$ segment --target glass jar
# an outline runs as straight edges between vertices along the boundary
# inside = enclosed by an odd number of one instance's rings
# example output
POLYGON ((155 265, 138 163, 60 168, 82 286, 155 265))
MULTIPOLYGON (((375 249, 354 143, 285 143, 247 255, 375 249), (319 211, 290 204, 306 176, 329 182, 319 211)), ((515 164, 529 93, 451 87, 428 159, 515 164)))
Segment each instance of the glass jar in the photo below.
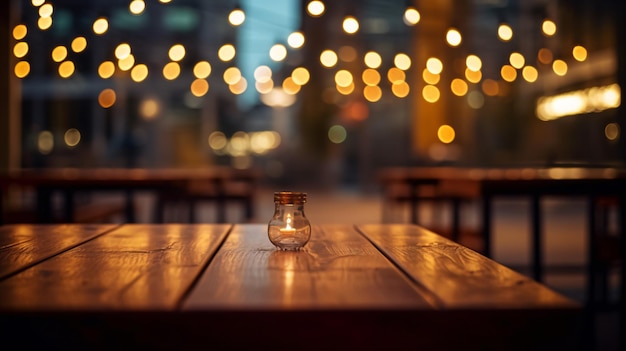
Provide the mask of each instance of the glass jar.
POLYGON ((268 225, 268 232, 269 240, 277 247, 283 250, 297 250, 303 247, 309 241, 311 233, 311 225, 304 212, 304 204, 307 198, 307 194, 300 192, 291 192, 283 191, 274 193, 274 197, 275 209, 274 214, 268 225))

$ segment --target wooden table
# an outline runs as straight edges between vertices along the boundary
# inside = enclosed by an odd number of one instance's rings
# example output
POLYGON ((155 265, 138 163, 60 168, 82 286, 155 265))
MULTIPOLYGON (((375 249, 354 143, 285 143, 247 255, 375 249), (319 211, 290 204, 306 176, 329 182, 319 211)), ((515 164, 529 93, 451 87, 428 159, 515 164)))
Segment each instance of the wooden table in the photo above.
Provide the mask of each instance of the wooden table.
MULTIPOLYGON (((482 202, 481 216, 483 241, 484 247, 482 252, 490 258, 492 254, 492 205, 494 197, 503 196, 513 196, 529 198, 531 207, 531 259, 534 278, 540 282, 543 278, 543 258, 542 235, 543 219, 541 213, 541 199, 548 196, 571 197, 580 197, 588 200, 588 259, 591 264, 597 261, 595 256, 597 252, 593 236, 596 232, 596 197, 613 197, 617 199, 620 223, 626 223, 626 210, 622 204, 626 203, 626 171, 618 168, 590 168, 572 167, 534 168, 473 168, 451 167, 399 167, 382 170, 379 178, 385 190, 396 184, 409 185, 406 197, 411 207, 412 221, 417 224, 417 210, 421 199, 418 190, 422 186, 438 186, 444 188, 443 194, 434 194, 433 198, 439 196, 457 201, 453 203, 453 235, 458 235, 459 227, 459 199, 476 199, 482 202)), ((621 237, 626 238, 624 234, 625 226, 620 224, 621 237)), ((622 252, 626 251, 623 246, 622 252)))
MULTIPOLYGON (((161 168, 157 169, 139 168, 66 168, 22 169, 6 173, 0 175, 0 187, 5 189, 13 185, 21 187, 31 187, 36 189, 37 202, 36 217, 38 223, 54 223, 52 212, 53 205, 52 200, 54 192, 62 193, 64 201, 64 215, 61 222, 73 222, 77 205, 74 200, 76 192, 122 192, 126 194, 125 216, 128 223, 136 222, 135 209, 133 202, 133 194, 137 191, 147 191, 158 194, 169 193, 184 194, 191 184, 201 182, 212 187, 212 196, 216 203, 218 222, 226 222, 226 201, 230 199, 230 195, 227 190, 227 183, 238 182, 246 183, 250 189, 248 195, 252 197, 254 186, 260 175, 254 170, 240 170, 229 167, 217 166, 188 169, 178 168, 161 168)), ((254 215, 252 205, 246 205, 246 219, 252 219, 254 215)), ((159 208, 155 212, 155 222, 162 222, 161 212, 159 208)))
POLYGON ((311 240, 302 251, 279 251, 268 241, 265 224, 158 224, 92 225, 62 224, 58 225, 0 225, 0 336, 5 343, 19 342, 20 347, 134 348, 139 347, 173 348, 320 349, 468 349, 497 350, 578 349, 581 336, 581 305, 469 249, 416 225, 314 225, 311 240))

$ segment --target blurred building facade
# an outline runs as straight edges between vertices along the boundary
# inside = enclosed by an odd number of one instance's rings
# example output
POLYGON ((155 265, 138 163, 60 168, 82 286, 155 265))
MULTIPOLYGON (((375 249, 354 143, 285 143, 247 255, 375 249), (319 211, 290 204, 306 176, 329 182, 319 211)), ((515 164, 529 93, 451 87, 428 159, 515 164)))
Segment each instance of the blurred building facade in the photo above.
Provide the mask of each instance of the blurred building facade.
POLYGON ((3 73, 2 167, 197 167, 226 163, 238 168, 259 167, 270 181, 285 184, 305 182, 331 186, 342 184, 372 185, 377 170, 390 165, 451 164, 484 166, 575 163, 598 164, 621 162, 623 109, 620 103, 624 59, 619 44, 624 22, 618 22, 624 6, 619 1, 485 0, 436 1, 204 1, 200 0, 142 1, 13 0, 3 5, 6 68, 3 73), (242 9, 246 19, 240 25, 228 19, 235 9, 242 9))

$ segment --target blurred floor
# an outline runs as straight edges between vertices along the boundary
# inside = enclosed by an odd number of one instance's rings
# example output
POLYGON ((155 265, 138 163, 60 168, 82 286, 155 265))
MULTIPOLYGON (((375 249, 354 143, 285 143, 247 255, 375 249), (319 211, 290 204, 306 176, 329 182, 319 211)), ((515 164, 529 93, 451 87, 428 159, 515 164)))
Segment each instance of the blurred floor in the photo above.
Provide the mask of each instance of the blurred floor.
MULTIPOLYGON (((542 203, 544 222, 544 263, 546 267, 545 284, 557 291, 582 303, 585 299, 585 265, 587 256, 586 249, 586 220, 585 203, 583 199, 547 198, 542 203)), ((299 189, 308 193, 308 201, 305 207, 305 213, 313 224, 332 223, 347 223, 354 224, 377 223, 407 223, 409 218, 408 210, 403 206, 383 207, 382 197, 379 193, 363 194, 353 190, 324 191, 299 189)), ((524 274, 530 275, 530 242, 529 203, 523 199, 499 198, 494 201, 493 246, 493 259, 524 274)), ((597 312, 597 350, 617 350, 616 342, 618 334, 617 313, 613 310, 597 312)), ((438 232, 438 228, 446 228, 450 218, 450 210, 445 206, 426 205, 421 208, 420 217, 424 226, 438 232)), ((251 222, 266 223, 271 218, 273 211, 273 189, 262 188, 257 191, 255 201, 255 219, 251 222)), ((464 227, 475 233, 479 233, 478 204, 466 204, 463 208, 462 222, 464 227)), ((207 204, 198 207, 196 214, 200 222, 215 222, 213 205, 207 204)), ((140 197, 140 214, 139 221, 149 221, 150 196, 140 197)), ((244 217, 242 207, 233 205, 228 209, 228 220, 232 222, 241 222, 244 217)), ((460 242, 471 248, 480 251, 480 244, 478 235, 461 237, 460 242)), ((618 271, 611 275, 611 294, 617 295, 618 271)))

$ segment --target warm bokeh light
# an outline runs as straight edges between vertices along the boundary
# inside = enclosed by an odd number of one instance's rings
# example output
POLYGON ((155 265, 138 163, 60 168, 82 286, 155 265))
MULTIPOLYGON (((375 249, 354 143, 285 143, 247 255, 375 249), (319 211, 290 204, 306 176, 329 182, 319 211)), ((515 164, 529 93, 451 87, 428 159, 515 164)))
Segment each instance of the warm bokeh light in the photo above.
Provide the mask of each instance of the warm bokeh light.
POLYGON ((422 95, 425 101, 432 103, 434 103, 438 101, 440 97, 440 92, 438 88, 436 86, 432 85, 426 85, 422 90, 422 95))
POLYGON ((471 91, 467 96, 467 102, 470 108, 478 110, 484 106, 485 99, 484 96, 481 92, 477 91, 471 91))
POLYGON ((234 10, 229 13, 228 19, 229 23, 234 26, 238 26, 244 23, 246 18, 245 12, 241 9, 239 8, 235 8, 234 10))
POLYGON ((52 51, 51 56, 54 62, 60 62, 66 59, 67 57, 68 52, 66 47, 64 46, 56 46, 52 51))
POLYGON ((259 154, 264 154, 271 150, 276 148, 280 145, 281 139, 279 133, 275 131, 260 131, 249 133, 250 137, 250 148, 252 152, 259 154))
POLYGON ((434 74, 427 69, 429 68, 425 68, 422 72, 422 77, 424 81, 428 84, 434 85, 438 83, 440 80, 441 76, 438 74, 434 74))
POLYGON ((94 33, 98 35, 101 35, 107 32, 109 26, 108 21, 106 18, 102 17, 95 20, 92 27, 94 33))
POLYGON ((448 144, 454 141, 455 137, 455 131, 451 126, 447 125, 442 125, 438 128, 437 135, 439 140, 443 143, 448 144))
POLYGON ((37 22, 39 30, 45 30, 49 29, 52 25, 53 22, 52 17, 40 17, 37 22))
POLYGON ((240 78, 235 84, 231 84, 229 85, 229 89, 233 94, 238 95, 243 94, 247 89, 247 80, 243 77, 240 78))
POLYGON ((351 73, 349 71, 345 70, 338 70, 340 71, 336 72, 334 80, 335 80, 336 85, 343 87, 347 87, 353 83, 353 77, 351 73))
POLYGON ((394 65, 398 68, 402 70, 407 70, 410 68, 411 64, 411 60, 409 56, 403 53, 399 53, 395 55, 394 60, 394 65))
POLYGON ((517 71, 513 66, 507 65, 503 65, 500 72, 502 79, 508 82, 512 82, 516 80, 517 76, 517 71))
POLYGON ((72 51, 76 52, 74 53, 79 53, 85 50, 87 46, 87 41, 85 37, 79 36, 72 40, 71 45, 72 51))
POLYGON ((513 31, 511 27, 507 24, 504 23, 499 25, 498 30, 498 36, 500 40, 507 42, 511 40, 513 36, 513 31))
POLYGON ((547 121, 557 119, 562 117, 587 113, 598 112, 619 107, 621 103, 621 92, 618 84, 612 84, 607 86, 595 87, 565 93, 553 96, 539 98, 536 107, 536 115, 540 120, 547 121))
POLYGON ((190 86, 190 90, 193 95, 197 97, 200 97, 206 95, 209 90, 209 83, 204 79, 202 79, 198 78, 193 81, 190 86))
POLYGON ((26 37, 28 31, 26 25, 22 24, 21 24, 14 26, 12 33, 14 39, 17 40, 21 40, 26 37))
POLYGON ((142 118, 146 120, 151 120, 158 116, 160 112, 160 105, 159 101, 153 98, 145 98, 141 103, 139 107, 139 111, 142 118))
POLYGON ((123 59, 118 61, 118 67, 123 71, 127 71, 131 69, 134 65, 135 64, 135 60, 134 55, 131 54, 129 55, 123 59))
POLYGON ((294 95, 296 94, 301 90, 301 86, 295 83, 293 79, 291 77, 287 77, 283 80, 282 85, 282 91, 286 94, 290 95, 294 95))
POLYGON ((281 44, 275 44, 270 48, 269 55, 272 60, 277 62, 282 61, 286 58, 287 54, 287 50, 285 46, 281 44))
POLYGON ((615 123, 610 123, 606 125, 604 130, 606 139, 610 141, 615 141, 619 139, 620 135, 620 131, 619 124, 615 123))
POLYGON ((266 65, 261 65, 256 68, 254 72, 254 76, 256 81, 261 83, 270 81, 272 77, 272 71, 270 67, 266 65))
POLYGON ((129 5, 129 10, 132 14, 137 15, 139 15, 143 13, 146 7, 145 1, 141 0, 132 0, 129 5))
POLYGON ((356 50, 353 46, 345 45, 339 49, 339 53, 338 55, 340 59, 344 62, 353 62, 357 57, 357 52, 356 50))
POLYGON ((526 81, 531 83, 536 81, 538 77, 538 72, 536 68, 532 66, 525 66, 522 71, 522 75, 523 77, 526 81))
POLYGON ((224 133, 220 131, 215 131, 211 133, 210 133, 207 141, 210 148, 214 150, 219 150, 224 149, 227 145, 228 144, 228 140, 224 133))
POLYGON ((38 12, 40 17, 44 18, 49 17, 51 17, 54 11, 52 4, 48 3, 44 3, 41 7, 40 5, 38 12))
POLYGON ((16 58, 21 58, 27 55, 29 50, 29 48, 28 43, 24 42, 19 42, 17 43, 16 43, 13 49, 13 53, 16 58))
POLYGON ((314 0, 315 1, 310 1, 307 5, 307 12, 310 16, 314 17, 318 17, 322 15, 323 14, 325 10, 325 6, 323 2, 322 1, 314 0))
POLYGON ((338 85, 335 85, 336 90, 341 94, 344 95, 349 95, 353 93, 355 89, 355 84, 350 84, 350 85, 346 87, 342 87, 338 85))
POLYGON ((363 90, 363 95, 366 100, 373 103, 379 101, 382 97, 382 89, 378 86, 365 86, 363 90))
POLYGON ((353 34, 357 32, 359 29, 359 23, 357 19, 352 16, 348 16, 344 18, 342 26, 344 31, 349 34, 353 34))
POLYGON ((364 62, 368 68, 376 69, 380 67, 382 63, 382 59, 381 55, 376 52, 372 51, 368 51, 364 56, 364 62))
POLYGON ((114 90, 109 88, 102 90, 98 97, 98 101, 101 107, 105 108, 109 108, 115 104, 116 100, 116 94, 114 90))
POLYGON ((426 65, 426 69, 431 73, 436 75, 441 74, 441 73, 443 69, 443 64, 441 60, 437 58, 433 57, 432 57, 427 60, 426 65))
POLYGON ((226 84, 231 85, 235 84, 242 79, 242 75, 240 70, 236 67, 228 67, 224 72, 223 77, 224 81, 226 84))
POLYGON ((374 86, 379 84, 381 80, 381 77, 380 73, 376 70, 369 68, 368 68, 363 71, 362 76, 362 81, 367 85, 369 85, 374 86))
POLYGON ((255 89, 261 94, 266 94, 270 92, 271 92, 274 87, 274 83, 273 80, 269 79, 270 80, 262 81, 258 81, 258 79, 255 83, 255 89))
POLYGON ((407 82, 399 82, 397 83, 393 83, 391 87, 392 91, 392 92, 396 97, 403 98, 407 96, 410 92, 410 88, 407 82))
POLYGON ((80 142, 81 138, 81 134, 79 130, 75 128, 69 128, 64 134, 64 141, 66 145, 67 146, 71 148, 76 147, 80 142))
POLYGON ((177 78, 179 76, 180 72, 180 65, 176 62, 168 62, 164 67, 162 72, 165 79, 169 80, 173 80, 177 78))
POLYGON ((302 32, 297 31, 290 34, 287 39, 287 42, 289 46, 296 49, 301 47, 303 46, 305 42, 305 38, 302 32))
POLYGON ((147 77, 149 73, 148 67, 144 64, 139 64, 135 66, 134 66, 131 71, 131 79, 136 82, 140 82, 144 81, 147 77))
POLYGON ((420 22, 421 17, 419 12, 413 7, 407 7, 403 15, 403 21, 406 25, 411 26, 413 26, 420 22))
POLYGON ((390 83, 396 83, 401 82, 406 80, 406 76, 405 72, 395 67, 391 67, 388 71, 387 73, 387 77, 390 83))
MULTIPOLYGON (((551 63, 553 59, 553 56, 552 51, 546 48, 541 48, 538 52, 537 58, 539 62, 546 65, 551 63)), ((522 67, 524 63, 525 62, 522 62, 522 67)))
POLYGON ((478 56, 474 55, 468 55, 466 59, 466 65, 469 70, 476 72, 481 70, 482 66, 482 62, 480 58, 478 56))
POLYGON ((336 65, 338 61, 338 57, 336 53, 334 51, 330 50, 324 50, 320 55, 320 62, 323 66, 328 67, 332 67, 336 65))
POLYGON ((482 83, 482 90, 485 95, 490 96, 496 96, 498 95, 500 91, 498 82, 492 79, 485 79, 482 83))
POLYGON ((467 94, 468 88, 468 84, 463 80, 458 78, 454 78, 456 79, 453 79, 450 86, 451 88, 452 93, 457 96, 463 96, 467 94))
POLYGON ((577 45, 579 46, 575 46, 572 51, 572 55, 576 61, 582 62, 586 60, 587 58, 587 50, 583 46, 577 45))
POLYGON ((208 77, 211 73, 212 72, 212 68, 209 62, 205 61, 199 61, 194 65, 193 72, 194 76, 199 79, 204 79, 208 77))
POLYGON ((523 55, 518 52, 514 52, 510 54, 509 58, 509 62, 513 67, 517 69, 521 69, 525 64, 525 59, 523 55))
POLYGON ((328 133, 328 137, 331 142, 337 144, 343 143, 346 139, 347 137, 347 133, 346 128, 340 125, 334 125, 329 128, 328 133))
POLYGON ((131 48, 129 44, 127 43, 121 43, 116 47, 115 52, 115 56, 118 60, 122 60, 128 57, 131 53, 131 48))
POLYGON ((31 4, 35 7, 38 7, 44 4, 45 2, 45 0, 31 0, 31 4))
POLYGON ((562 60, 555 60, 552 65, 553 72, 558 75, 562 76, 566 75, 568 70, 568 66, 566 62, 562 60))
POLYGON ((232 60, 236 55, 236 51, 235 47, 231 44, 224 44, 219 48, 218 53, 218 57, 221 61, 226 62, 228 62, 232 60))
POLYGON ((25 78, 30 72, 30 64, 26 61, 20 61, 15 65, 14 69, 14 73, 16 77, 21 78, 25 78))
POLYGON ((447 32, 446 37, 446 41, 450 46, 455 47, 460 45, 462 41, 462 37, 460 32, 458 30, 454 28, 450 28, 447 32))
POLYGON ((552 36, 556 33, 557 29, 556 23, 551 20, 547 19, 543 21, 542 26, 542 32, 547 36, 552 36))
POLYGON ((310 78, 310 74, 308 70, 306 68, 302 67, 296 67, 292 72, 291 76, 294 82, 299 85, 304 85, 308 83, 310 78))
POLYGON ((45 130, 46 131, 42 131, 38 134, 37 143, 38 150, 41 154, 46 155, 50 154, 53 151, 54 147, 54 138, 53 134, 49 131, 45 130))
POLYGON ((168 54, 169 58, 173 61, 180 61, 185 57, 186 51, 185 47, 181 44, 175 44, 169 49, 168 54))
POLYGON ((475 83, 479 83, 482 78, 482 72, 480 71, 473 71, 468 68, 466 68, 465 71, 465 77, 468 82, 475 83))
POLYGON ((75 66, 73 62, 71 61, 64 61, 59 65, 58 70, 59 76, 63 78, 67 78, 73 75, 75 71, 75 66))
POLYGON ((111 61, 104 61, 99 65, 98 69, 98 73, 101 78, 106 79, 110 78, 115 72, 115 64, 111 61))

